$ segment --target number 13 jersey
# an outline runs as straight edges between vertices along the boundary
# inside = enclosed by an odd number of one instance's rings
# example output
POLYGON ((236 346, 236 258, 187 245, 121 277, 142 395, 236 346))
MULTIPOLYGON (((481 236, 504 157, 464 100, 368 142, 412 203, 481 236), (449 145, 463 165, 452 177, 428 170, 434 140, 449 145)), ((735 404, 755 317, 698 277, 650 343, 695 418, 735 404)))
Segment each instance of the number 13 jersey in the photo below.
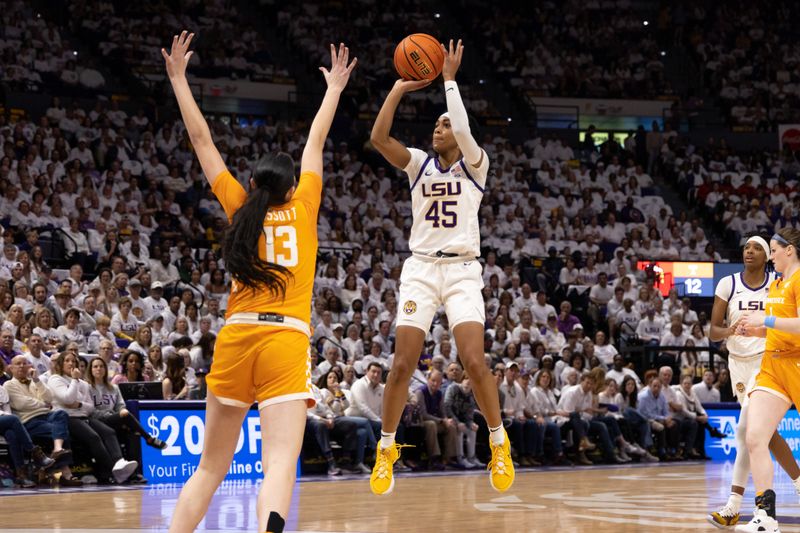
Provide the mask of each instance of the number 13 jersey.
POLYGON ((461 159, 445 170, 441 168, 437 157, 431 157, 420 149, 408 148, 412 158, 404 169, 408 176, 411 192, 413 224, 409 241, 409 247, 413 253, 432 256, 439 252, 475 257, 480 256, 480 236, 478 216, 489 168, 488 155, 482 151, 482 161, 477 169, 461 159))
MULTIPOLYGON (((274 313, 292 317, 309 324, 318 244, 317 221, 321 199, 322 178, 314 172, 305 171, 301 174, 297 188, 291 200, 287 203, 269 208, 263 223, 263 230, 258 242, 258 254, 261 259, 286 267, 293 276, 287 280, 285 298, 276 297, 262 287, 254 291, 233 279, 226 316, 241 312, 274 313)), ((212 188, 230 221, 247 199, 247 193, 227 169, 217 177, 212 188)))

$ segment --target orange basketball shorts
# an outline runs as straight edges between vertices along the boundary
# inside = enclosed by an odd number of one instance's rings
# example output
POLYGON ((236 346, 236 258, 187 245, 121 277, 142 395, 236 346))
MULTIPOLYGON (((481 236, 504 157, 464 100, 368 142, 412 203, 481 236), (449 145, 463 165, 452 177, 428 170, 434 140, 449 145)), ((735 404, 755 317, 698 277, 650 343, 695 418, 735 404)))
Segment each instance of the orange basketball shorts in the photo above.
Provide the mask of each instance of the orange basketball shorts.
POLYGON ((221 403, 234 406, 249 407, 255 400, 259 405, 259 409, 274 404, 301 399, 310 407, 315 403, 311 390, 310 346, 308 335, 295 329, 256 324, 229 324, 222 328, 216 341, 211 370, 206 379, 207 387, 221 403))
POLYGON ((791 404, 800 405, 800 357, 782 357, 766 354, 762 358, 761 368, 756 380, 753 390, 761 390, 775 395, 782 398, 791 404))

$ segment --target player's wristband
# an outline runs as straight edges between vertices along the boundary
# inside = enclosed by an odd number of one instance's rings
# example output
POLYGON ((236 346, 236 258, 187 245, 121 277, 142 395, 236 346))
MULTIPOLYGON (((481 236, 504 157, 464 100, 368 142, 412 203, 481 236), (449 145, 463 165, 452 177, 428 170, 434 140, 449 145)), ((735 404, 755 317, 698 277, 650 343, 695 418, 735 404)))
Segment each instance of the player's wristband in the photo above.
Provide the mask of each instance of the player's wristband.
POLYGON ((774 316, 769 315, 771 316, 766 316, 764 320, 764 326, 765 326, 770 329, 775 328, 775 324, 778 317, 774 316))

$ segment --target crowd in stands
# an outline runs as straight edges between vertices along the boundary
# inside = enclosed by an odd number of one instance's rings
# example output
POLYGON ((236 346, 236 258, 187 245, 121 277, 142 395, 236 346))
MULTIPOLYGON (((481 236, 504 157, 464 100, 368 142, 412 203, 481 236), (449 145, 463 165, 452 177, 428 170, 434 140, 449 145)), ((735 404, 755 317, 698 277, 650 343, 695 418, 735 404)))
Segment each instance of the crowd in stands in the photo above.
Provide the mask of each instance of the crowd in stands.
POLYGON ((95 0, 69 2, 69 18, 74 33, 93 46, 105 62, 115 62, 126 66, 133 72, 152 81, 163 81, 165 77, 160 49, 171 41, 176 28, 189 28, 199 36, 192 45, 200 65, 193 65, 192 71, 197 77, 258 81, 273 81, 290 77, 288 70, 273 57, 253 22, 232 3, 224 0, 181 0, 168 3, 152 3, 136 4, 95 0))
POLYGON ((636 12, 628 0, 581 2, 539 2, 521 10, 515 8, 513 2, 488 3, 470 0, 461 2, 461 8, 455 12, 473 32, 489 64, 497 66, 497 71, 502 80, 522 93, 537 96, 619 98, 635 94, 639 98, 651 98, 672 94, 672 88, 665 78, 661 50, 655 38, 654 25, 643 25, 643 15, 636 12))
POLYGON ((732 247, 742 246, 748 235, 759 232, 769 234, 786 227, 799 228, 800 197, 798 193, 798 177, 800 166, 797 153, 787 146, 781 151, 740 152, 732 149, 723 141, 710 140, 705 146, 694 146, 682 138, 675 138, 662 145, 659 160, 664 175, 682 191, 687 202, 702 214, 698 225, 708 228, 732 247))
POLYGON ((102 74, 91 64, 91 60, 83 57, 79 61, 76 52, 70 45, 54 22, 45 20, 34 8, 30 2, 17 0, 4 3, 4 8, 0 20, 0 55, 2 62, 0 69, 0 77, 9 87, 22 91, 41 91, 46 87, 52 90, 76 94, 102 88, 106 82, 102 74))
MULTIPOLYGON (((434 14, 420 9, 410 9, 407 4, 395 1, 380 3, 380 10, 376 9, 376 3, 371 0, 359 0, 340 4, 313 3, 283 4, 278 13, 278 27, 283 29, 292 43, 300 50, 307 63, 314 70, 326 60, 328 52, 324 47, 320 48, 319 43, 335 43, 343 36, 357 31, 358 37, 357 45, 351 44, 351 54, 358 57, 361 75, 354 77, 347 90, 358 94, 359 110, 363 116, 376 116, 384 97, 398 77, 392 62, 395 47, 406 35, 403 28, 414 28, 414 33, 426 33, 439 36, 438 21, 434 14)), ((437 117, 444 105, 444 94, 440 91, 420 91, 410 93, 403 100, 397 110, 398 117, 437 117)), ((498 116, 492 100, 477 83, 459 88, 470 113, 476 116, 498 116)))
POLYGON ((680 11, 679 18, 689 27, 683 35, 701 68, 705 88, 709 94, 714 95, 730 120, 731 125, 759 131, 771 131, 775 123, 796 122, 799 118, 800 80, 796 68, 800 60, 800 49, 794 37, 794 22, 800 14, 796 2, 780 1, 761 4, 737 1, 724 3, 702 2, 676 8, 680 11))

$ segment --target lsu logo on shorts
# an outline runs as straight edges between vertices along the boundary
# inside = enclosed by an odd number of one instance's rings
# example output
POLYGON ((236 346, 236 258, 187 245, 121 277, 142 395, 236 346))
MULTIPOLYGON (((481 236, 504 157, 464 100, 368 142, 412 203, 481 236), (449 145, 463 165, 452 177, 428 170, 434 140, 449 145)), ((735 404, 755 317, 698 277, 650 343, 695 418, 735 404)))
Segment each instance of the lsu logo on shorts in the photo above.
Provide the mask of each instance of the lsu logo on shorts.
POLYGON ((745 391, 745 384, 741 382, 737 382, 739 383, 736 383, 736 389, 739 394, 743 394, 745 391))
POLYGON ((415 313, 417 309, 417 303, 412 300, 407 300, 403 306, 403 310, 405 314, 410 315, 415 313))

